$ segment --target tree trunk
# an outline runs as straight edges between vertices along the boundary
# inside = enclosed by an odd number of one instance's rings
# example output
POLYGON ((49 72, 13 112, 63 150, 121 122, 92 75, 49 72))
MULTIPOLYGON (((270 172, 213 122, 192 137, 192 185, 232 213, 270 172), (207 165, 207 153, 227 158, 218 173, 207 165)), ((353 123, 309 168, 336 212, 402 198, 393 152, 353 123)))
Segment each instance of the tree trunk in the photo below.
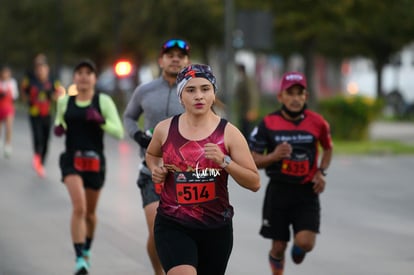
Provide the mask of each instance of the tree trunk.
POLYGON ((312 38, 305 42, 304 54, 305 64, 304 69, 304 73, 307 79, 308 90, 309 92, 308 102, 308 106, 312 109, 316 109, 317 107, 317 94, 316 87, 314 79, 314 68, 315 64, 314 59, 314 39, 312 38))
POLYGON ((375 63, 376 77, 376 89, 377 99, 381 99, 384 98, 384 93, 382 88, 383 78, 383 74, 384 62, 380 61, 376 61, 375 63))

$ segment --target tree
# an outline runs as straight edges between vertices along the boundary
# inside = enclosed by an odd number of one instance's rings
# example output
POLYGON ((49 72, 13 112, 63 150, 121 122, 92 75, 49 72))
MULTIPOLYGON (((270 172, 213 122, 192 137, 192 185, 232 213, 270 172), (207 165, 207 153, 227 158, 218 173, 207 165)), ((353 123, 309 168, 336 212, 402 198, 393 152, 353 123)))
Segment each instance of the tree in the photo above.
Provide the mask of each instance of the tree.
POLYGON ((343 35, 346 46, 343 50, 347 56, 362 55, 372 59, 377 73, 376 81, 377 85, 377 97, 381 99, 384 95, 382 89, 382 72, 385 65, 390 62, 393 55, 400 50, 405 45, 413 40, 412 31, 414 28, 414 22, 412 19, 412 12, 414 9, 414 2, 409 0, 397 0, 389 2, 377 1, 353 1, 353 4, 348 11, 348 28, 345 29, 343 35))
MULTIPOLYGON (((324 51, 325 45, 331 43, 332 34, 336 33, 341 26, 344 13, 343 5, 345 1, 338 1, 334 2, 321 0, 271 1, 262 0, 256 2, 258 7, 270 9, 274 15, 274 36, 275 38, 274 51, 281 55, 286 61, 292 54, 299 54, 304 57, 305 63, 304 72, 308 77, 308 86, 313 90, 314 85, 313 81, 314 61, 315 55, 324 51)), ((310 97, 309 101, 310 105, 316 105, 316 93, 310 93, 310 97)), ((247 7, 252 8, 252 4, 247 1, 243 1, 243 8, 247 7)))
MULTIPOLYGON (((305 57, 305 72, 309 77, 309 86, 313 88, 313 60, 316 53, 336 59, 361 55, 371 58, 374 62, 377 72, 377 96, 382 97, 382 69, 396 52, 413 39, 412 34, 414 27, 414 22, 411 18, 414 7, 414 1, 408 0, 398 0, 390 2, 371 0, 341 0, 335 1, 313 0, 277 1, 258 0, 253 3, 246 0, 239 0, 239 7, 246 8, 269 8, 275 16, 274 29, 276 39, 275 40, 274 51, 286 58, 293 54, 298 53, 305 57)), ((315 102, 315 98, 311 98, 311 102, 315 102)))
POLYGON ((0 34, 2 41, 0 44, 0 56, 1 62, 5 62, 13 64, 26 64, 36 53, 45 51, 52 52, 55 46, 53 38, 56 32, 55 23, 56 5, 56 1, 50 0, 28 1, 23 1, 3 0, 0 12, 1 21, 0 22, 0 34))
POLYGON ((26 66, 37 52, 43 52, 47 54, 52 64, 60 59, 62 63, 71 64, 81 57, 89 57, 93 59, 99 64, 112 62, 121 55, 135 60, 139 63, 149 60, 154 60, 159 53, 159 45, 163 40, 173 36, 184 38, 190 41, 193 48, 193 56, 199 55, 206 63, 210 47, 223 45, 223 3, 219 0, 201 0, 197 1, 187 0, 143 0, 139 1, 127 0, 123 1, 115 0, 90 0, 86 2, 82 0, 38 0, 34 1, 26 0, 19 1, 9 0, 3 0, 0 12, 0 35, 5 38, 0 45, 0 62, 7 62, 20 66, 26 66))
MULTIPOLYGON (((314 80, 315 59, 316 55, 326 55, 330 49, 336 49, 331 56, 337 56, 341 53, 338 47, 338 42, 341 38, 336 36, 343 26, 348 3, 350 1, 329 1, 317 0, 315 1, 303 0, 297 1, 276 1, 274 7, 276 14, 275 30, 277 37, 275 48, 286 56, 296 53, 300 54, 304 57, 305 63, 304 73, 308 76, 308 86, 314 91, 316 86, 314 80)), ((310 95, 309 104, 315 106, 317 101, 316 93, 311 91, 310 95)))

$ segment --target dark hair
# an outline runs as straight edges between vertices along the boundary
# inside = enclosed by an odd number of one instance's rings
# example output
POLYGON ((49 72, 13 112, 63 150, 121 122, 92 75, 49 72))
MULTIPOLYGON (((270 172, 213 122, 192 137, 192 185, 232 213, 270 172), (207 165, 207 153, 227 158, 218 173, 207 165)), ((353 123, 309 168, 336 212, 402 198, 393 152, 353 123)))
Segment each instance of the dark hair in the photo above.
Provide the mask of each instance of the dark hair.
POLYGON ((5 69, 11 70, 10 66, 9 66, 6 64, 1 64, 0 67, 0 71, 7 70, 5 69))

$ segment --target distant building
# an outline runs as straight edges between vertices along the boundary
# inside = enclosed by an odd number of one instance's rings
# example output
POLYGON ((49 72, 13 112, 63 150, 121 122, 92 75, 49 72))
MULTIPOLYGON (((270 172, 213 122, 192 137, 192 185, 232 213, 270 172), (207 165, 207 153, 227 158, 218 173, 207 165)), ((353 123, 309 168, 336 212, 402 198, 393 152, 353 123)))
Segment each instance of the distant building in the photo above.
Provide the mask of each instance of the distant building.
MULTIPOLYGON (((383 68, 382 79, 382 90, 388 102, 397 114, 402 114, 407 111, 414 103, 414 42, 405 47, 393 57, 390 63, 383 68)), ((376 81, 376 73, 374 65, 370 59, 364 58, 353 58, 343 63, 343 84, 346 91, 350 94, 359 94, 371 97, 376 97, 377 86, 376 81)))

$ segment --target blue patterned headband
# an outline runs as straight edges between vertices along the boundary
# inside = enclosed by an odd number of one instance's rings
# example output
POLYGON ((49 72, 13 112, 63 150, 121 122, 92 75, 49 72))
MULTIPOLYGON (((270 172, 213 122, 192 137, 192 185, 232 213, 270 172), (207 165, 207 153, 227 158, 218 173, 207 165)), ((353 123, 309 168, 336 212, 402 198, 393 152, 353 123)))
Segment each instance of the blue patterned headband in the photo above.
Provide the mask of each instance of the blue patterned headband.
POLYGON ((184 88, 188 81, 193 78, 200 77, 204 78, 208 80, 212 83, 215 92, 217 91, 216 80, 215 76, 214 76, 210 66, 203 64, 193 64, 184 68, 177 76, 176 82, 177 84, 177 94, 180 99, 181 95, 184 88))

